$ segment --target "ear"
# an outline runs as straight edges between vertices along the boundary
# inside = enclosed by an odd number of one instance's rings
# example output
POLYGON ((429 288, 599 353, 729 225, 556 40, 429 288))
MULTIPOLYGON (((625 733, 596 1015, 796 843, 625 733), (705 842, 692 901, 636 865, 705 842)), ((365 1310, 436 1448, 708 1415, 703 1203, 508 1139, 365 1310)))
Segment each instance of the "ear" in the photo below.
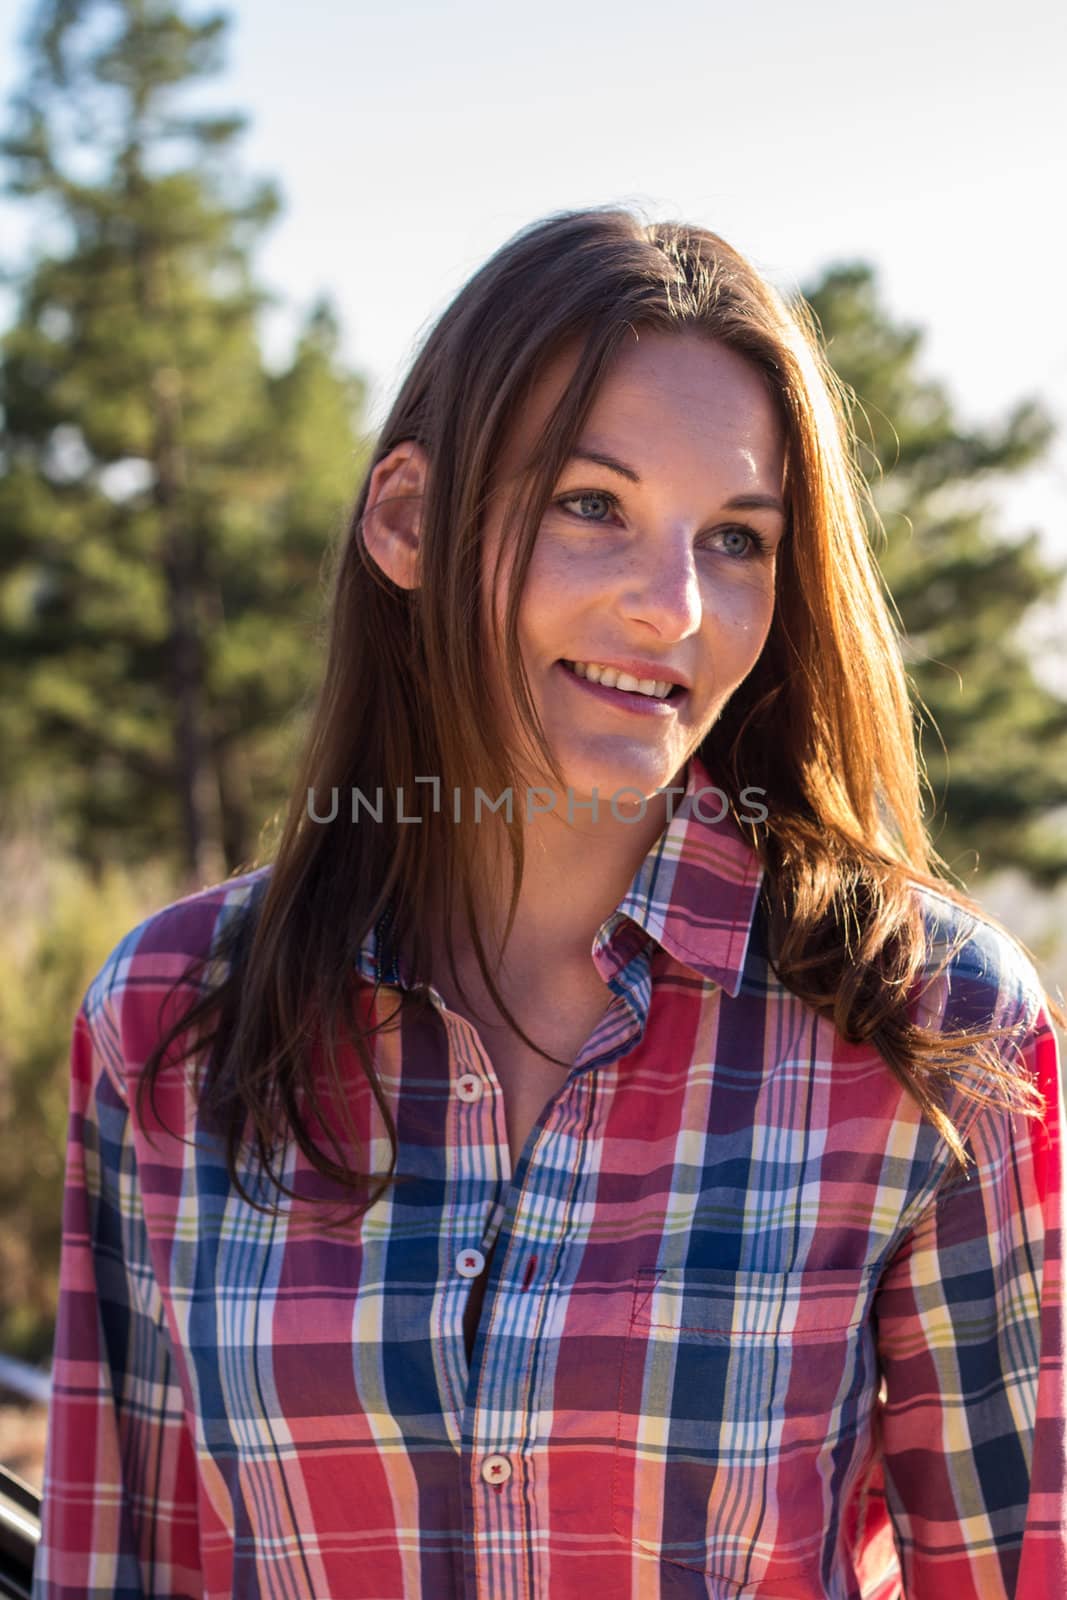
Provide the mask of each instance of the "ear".
POLYGON ((415 589, 417 581, 417 561, 421 531, 423 504, 429 472, 429 459, 423 447, 414 441, 402 441, 374 466, 371 474, 366 505, 362 519, 364 543, 373 560, 393 583, 404 589, 415 589))

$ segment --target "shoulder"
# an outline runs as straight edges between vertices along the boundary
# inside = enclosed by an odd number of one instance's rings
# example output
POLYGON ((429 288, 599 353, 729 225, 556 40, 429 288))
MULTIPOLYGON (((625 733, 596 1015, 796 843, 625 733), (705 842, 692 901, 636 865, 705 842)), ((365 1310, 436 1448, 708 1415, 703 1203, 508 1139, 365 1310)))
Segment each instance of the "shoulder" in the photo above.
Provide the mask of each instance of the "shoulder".
POLYGON ((923 962, 916 988, 918 992, 917 1020, 948 1032, 1003 1027, 1019 1038, 1029 1032, 1042 1010, 1045 998, 1044 986, 1028 954, 1010 932, 980 910, 960 903, 951 895, 914 881, 911 887, 921 913, 925 935, 923 962))
POLYGON ((140 1063, 151 1053, 164 1027, 180 1015, 183 993, 186 1006, 204 991, 211 978, 212 959, 225 935, 264 891, 271 869, 268 865, 179 899, 150 914, 123 936, 107 956, 87 988, 79 1012, 79 1023, 87 1027, 94 1045, 101 1051, 113 1079, 126 1080, 129 1065, 140 1063))

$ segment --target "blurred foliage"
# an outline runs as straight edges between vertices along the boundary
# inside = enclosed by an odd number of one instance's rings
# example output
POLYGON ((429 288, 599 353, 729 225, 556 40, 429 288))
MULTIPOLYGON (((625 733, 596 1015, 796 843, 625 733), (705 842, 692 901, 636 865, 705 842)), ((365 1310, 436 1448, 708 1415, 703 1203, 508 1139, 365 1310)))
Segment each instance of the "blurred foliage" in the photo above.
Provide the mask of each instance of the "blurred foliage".
POLYGON ((0 1350, 36 1362, 49 1357, 56 1301, 68 1104, 68 1067, 75 1014, 89 982, 120 938, 152 911, 175 897, 175 881, 160 867, 131 870, 112 865, 97 877, 27 834, 0 846, 0 872, 6 893, 5 917, 0 928, 0 960, 6 979, 0 990, 0 1273, 0 1350))
POLYGON ((190 22, 158 0, 43 0, 28 32, 28 71, 0 151, 12 191, 47 219, 48 243, 14 274, 18 311, 0 346, 0 816, 9 907, 2 934, 6 976, 0 1014, 0 1346, 32 1358, 48 1354, 55 1301, 70 1042, 74 1016, 89 981, 120 937, 152 910, 249 862, 288 794, 292 752, 319 676, 322 563, 353 494, 365 456, 363 383, 342 367, 338 323, 326 303, 312 309, 283 371, 269 370, 260 345, 259 318, 267 298, 252 278, 252 248, 279 206, 271 187, 240 184, 232 157, 242 118, 184 112, 181 94, 219 66, 224 19, 190 22))
POLYGON ((320 581, 324 554, 352 496, 366 447, 359 434, 365 385, 341 367, 337 321, 325 303, 312 310, 285 371, 267 370, 257 322, 266 297, 253 281, 249 252, 279 204, 269 184, 250 189, 235 178, 231 148, 243 125, 240 117, 183 114, 174 97, 218 66, 223 19, 189 23, 159 0, 44 0, 30 29, 30 69, 3 146, 11 188, 51 219, 58 243, 20 273, 18 313, 0 348, 0 738, 9 755, 0 774, 0 799, 10 814, 45 809, 57 843, 97 867, 116 857, 132 864, 169 854, 190 887, 217 880, 254 855, 262 825, 285 802, 290 753, 319 674, 320 581))
POLYGON ((993 479, 1020 472, 1040 458, 1051 440, 1051 422, 1036 403, 1021 402, 1004 420, 981 430, 961 424, 944 387, 921 373, 922 333, 894 322, 879 301, 876 274, 868 264, 833 266, 803 293, 820 322, 833 368, 858 401, 853 410, 863 468, 885 536, 872 529, 874 547, 902 623, 909 674, 921 705, 919 738, 932 796, 930 823, 936 847, 959 878, 1017 868, 1037 886, 1050 887, 1067 877, 1067 703, 1041 684, 1033 670, 1034 648, 1025 631, 1032 608, 1059 595, 1067 568, 1044 559, 1036 531, 1019 538, 1005 536, 982 488, 993 479))

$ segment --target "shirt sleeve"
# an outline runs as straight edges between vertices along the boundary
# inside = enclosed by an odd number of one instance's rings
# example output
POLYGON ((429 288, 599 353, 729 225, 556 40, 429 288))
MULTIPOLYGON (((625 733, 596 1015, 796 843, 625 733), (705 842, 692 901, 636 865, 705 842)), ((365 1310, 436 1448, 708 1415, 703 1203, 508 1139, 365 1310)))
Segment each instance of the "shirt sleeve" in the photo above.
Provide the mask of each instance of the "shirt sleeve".
POLYGON ((145 1228, 117 1034, 107 1008, 90 988, 74 1026, 60 1282, 44 1479, 41 1538, 35 1562, 32 1600, 185 1600, 200 1595, 195 1462, 145 1228))
POLYGON ((1067 1593, 1067 1476, 1062 1263, 1064 1224, 1062 1149, 1064 1103, 1056 1039, 1042 1007, 1019 1050, 1045 1101, 1045 1121, 982 1109, 968 1138, 974 1161, 965 1178, 952 1182, 896 1251, 881 1280, 874 1306, 884 1385, 879 1408, 886 1496, 898 1546, 907 1600, 1042 1600, 1067 1593))

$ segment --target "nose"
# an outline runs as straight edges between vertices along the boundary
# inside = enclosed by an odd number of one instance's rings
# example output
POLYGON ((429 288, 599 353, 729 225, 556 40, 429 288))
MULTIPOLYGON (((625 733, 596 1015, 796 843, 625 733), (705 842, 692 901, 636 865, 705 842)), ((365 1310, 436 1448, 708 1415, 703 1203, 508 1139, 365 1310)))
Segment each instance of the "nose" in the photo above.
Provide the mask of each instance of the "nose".
POLYGON ((627 620, 648 625, 663 639, 677 641, 692 635, 699 630, 702 618, 702 598, 694 554, 689 538, 680 534, 668 540, 652 541, 640 556, 634 554, 632 567, 627 569, 620 605, 627 620))

